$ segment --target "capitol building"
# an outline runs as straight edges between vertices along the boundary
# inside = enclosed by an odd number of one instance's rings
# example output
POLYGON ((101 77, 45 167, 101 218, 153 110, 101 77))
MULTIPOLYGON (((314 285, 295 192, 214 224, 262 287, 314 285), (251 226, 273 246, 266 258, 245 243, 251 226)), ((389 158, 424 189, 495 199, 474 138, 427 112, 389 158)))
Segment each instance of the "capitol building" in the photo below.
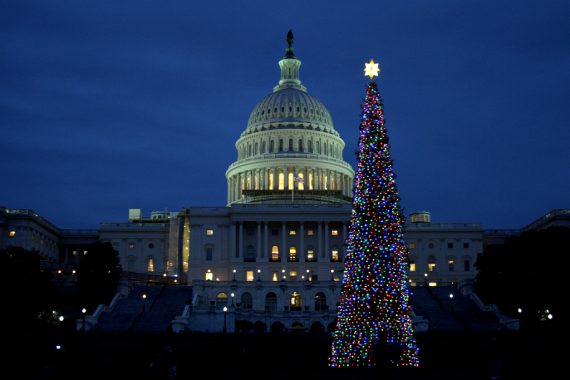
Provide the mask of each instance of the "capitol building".
MULTIPOLYGON (((345 243, 352 210, 352 189, 354 170, 343 158, 345 143, 335 128, 330 114, 325 105, 309 92, 301 80, 301 63, 290 40, 282 59, 278 61, 280 76, 272 91, 253 108, 246 126, 236 142, 236 161, 229 166, 225 174, 227 181, 227 205, 217 207, 188 207, 174 213, 154 211, 146 217, 140 209, 129 209, 128 221, 102 223, 97 231, 61 231, 32 211, 3 209, 0 213, 1 246, 17 245, 40 250, 44 258, 66 265, 75 265, 80 258, 82 244, 95 240, 111 243, 119 253, 123 271, 149 276, 175 278, 184 286, 191 287, 191 299, 183 300, 184 308, 172 323, 173 331, 219 331, 220 318, 229 318, 231 329, 238 323, 262 323, 268 332, 276 322, 287 328, 308 329, 317 325, 326 329, 334 322, 344 265, 345 243)), ((460 286, 474 279, 476 272, 473 264, 483 249, 483 227, 475 223, 432 223, 430 212, 422 211, 411 214, 403 233, 409 249, 409 278, 412 286, 460 286)))

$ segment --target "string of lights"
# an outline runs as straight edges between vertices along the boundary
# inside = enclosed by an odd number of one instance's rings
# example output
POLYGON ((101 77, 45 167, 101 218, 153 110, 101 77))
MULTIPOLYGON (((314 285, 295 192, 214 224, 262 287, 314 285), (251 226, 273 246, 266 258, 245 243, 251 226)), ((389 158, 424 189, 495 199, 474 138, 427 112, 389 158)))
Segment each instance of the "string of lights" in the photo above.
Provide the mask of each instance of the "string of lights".
MULTIPOLYGON (((362 110, 357 157, 358 162, 354 185, 352 218, 347 243, 347 252, 336 329, 333 335, 331 356, 328 364, 334 368, 353 367, 371 367, 383 360, 397 366, 419 366, 419 351, 413 334, 412 317, 407 279, 407 249, 403 239, 402 228, 405 222, 396 185, 387 132, 384 121, 383 104, 375 80, 368 87, 362 110)), ((377 64, 375 70, 366 74, 372 77, 378 73, 377 64)))

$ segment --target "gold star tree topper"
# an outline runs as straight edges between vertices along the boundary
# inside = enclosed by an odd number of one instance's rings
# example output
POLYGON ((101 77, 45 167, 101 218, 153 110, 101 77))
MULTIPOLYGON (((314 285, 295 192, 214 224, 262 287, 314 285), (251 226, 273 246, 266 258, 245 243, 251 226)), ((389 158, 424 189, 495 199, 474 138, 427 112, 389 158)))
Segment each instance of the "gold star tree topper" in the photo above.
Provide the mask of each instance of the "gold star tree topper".
POLYGON ((365 63, 365 67, 364 72, 365 70, 365 76, 369 76, 371 80, 374 76, 378 76, 380 71, 379 66, 378 68, 379 65, 372 60, 374 59, 371 59, 369 63, 365 63))

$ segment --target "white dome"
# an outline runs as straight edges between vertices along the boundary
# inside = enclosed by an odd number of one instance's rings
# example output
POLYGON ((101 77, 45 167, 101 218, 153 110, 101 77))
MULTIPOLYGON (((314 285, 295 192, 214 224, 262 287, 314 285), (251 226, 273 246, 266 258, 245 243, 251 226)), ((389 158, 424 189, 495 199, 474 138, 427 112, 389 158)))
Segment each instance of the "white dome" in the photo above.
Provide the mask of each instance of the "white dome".
POLYGON ((293 87, 282 88, 268 95, 258 103, 250 115, 247 128, 242 135, 262 131, 271 128, 301 128, 332 133, 338 136, 338 133, 334 129, 332 120, 329 112, 325 106, 317 99, 301 89, 293 87))
POLYGON ((319 100, 309 94, 299 79, 300 60, 295 57, 290 44, 284 59, 280 60, 281 78, 273 92, 262 99, 252 111, 246 128, 236 143, 238 158, 236 162, 232 163, 226 172, 228 184, 228 204, 239 203, 280 203, 284 202, 307 203, 350 203, 352 194, 352 181, 354 174, 352 167, 343 160, 342 154, 345 144, 335 129, 329 112, 319 100))

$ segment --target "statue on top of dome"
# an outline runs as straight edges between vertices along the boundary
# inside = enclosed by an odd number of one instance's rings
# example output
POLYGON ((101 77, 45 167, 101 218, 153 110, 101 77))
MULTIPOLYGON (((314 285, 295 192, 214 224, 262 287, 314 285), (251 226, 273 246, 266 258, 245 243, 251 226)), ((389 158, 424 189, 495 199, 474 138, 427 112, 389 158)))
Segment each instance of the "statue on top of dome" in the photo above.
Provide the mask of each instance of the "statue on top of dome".
POLYGON ((287 34, 286 40, 288 45, 287 49, 286 50, 285 58, 296 58, 295 55, 293 48, 293 44, 294 38, 292 30, 290 29, 287 34))

